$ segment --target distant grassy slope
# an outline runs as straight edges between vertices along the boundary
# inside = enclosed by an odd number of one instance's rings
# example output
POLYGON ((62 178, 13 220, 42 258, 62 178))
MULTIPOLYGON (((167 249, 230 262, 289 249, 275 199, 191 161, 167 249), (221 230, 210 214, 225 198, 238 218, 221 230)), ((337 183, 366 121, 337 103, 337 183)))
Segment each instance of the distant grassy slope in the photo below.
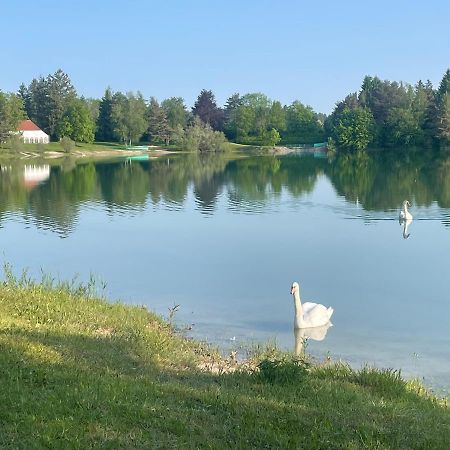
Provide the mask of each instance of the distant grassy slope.
POLYGON ((0 448, 36 449, 45 448, 112 448, 295 448, 348 449, 371 448, 446 449, 450 441, 450 408, 401 380, 395 373, 367 370, 355 372, 343 366, 307 368, 288 357, 279 366, 265 362, 263 376, 255 373, 237 373, 217 375, 198 371, 197 362, 213 359, 198 344, 177 337, 168 325, 142 308, 127 306, 70 294, 66 288, 45 288, 38 285, 9 282, 0 286, 0 448))

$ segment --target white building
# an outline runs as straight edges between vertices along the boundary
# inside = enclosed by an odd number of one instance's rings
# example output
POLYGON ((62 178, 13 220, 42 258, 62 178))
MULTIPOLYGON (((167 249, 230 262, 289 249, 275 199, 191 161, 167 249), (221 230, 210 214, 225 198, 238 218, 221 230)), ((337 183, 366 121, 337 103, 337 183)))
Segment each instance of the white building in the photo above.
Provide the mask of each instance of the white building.
POLYGON ((24 120, 19 123, 18 131, 22 136, 24 143, 45 143, 45 144, 49 143, 49 135, 40 129, 35 123, 30 120, 24 120))

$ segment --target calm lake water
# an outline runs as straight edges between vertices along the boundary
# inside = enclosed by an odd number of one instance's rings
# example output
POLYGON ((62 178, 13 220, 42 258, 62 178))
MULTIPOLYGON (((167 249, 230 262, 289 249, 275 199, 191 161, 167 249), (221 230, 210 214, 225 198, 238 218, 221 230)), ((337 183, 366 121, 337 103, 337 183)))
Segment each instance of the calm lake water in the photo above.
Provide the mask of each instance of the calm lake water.
POLYGON ((18 270, 27 266, 32 274, 39 275, 40 269, 67 280, 77 272, 84 281, 92 272, 107 283, 106 296, 135 304, 142 304, 167 317, 169 307, 180 305, 175 317, 180 326, 193 324, 191 335, 219 345, 225 350, 244 347, 257 342, 275 341, 280 348, 294 350, 293 302, 289 292, 292 281, 299 281, 302 299, 334 306, 333 326, 307 343, 307 351, 317 357, 341 358, 358 367, 365 363, 402 369, 403 375, 420 378, 438 391, 447 391, 450 384, 450 309, 449 286, 450 227, 450 155, 419 152, 410 154, 344 157, 334 160, 294 155, 280 157, 225 155, 188 155, 127 163, 122 160, 77 165, 69 160, 50 166, 26 161, 2 164, 0 175, 0 232, 2 259, 18 270), (398 222, 398 211, 406 198, 412 203, 413 222, 406 231, 398 222))

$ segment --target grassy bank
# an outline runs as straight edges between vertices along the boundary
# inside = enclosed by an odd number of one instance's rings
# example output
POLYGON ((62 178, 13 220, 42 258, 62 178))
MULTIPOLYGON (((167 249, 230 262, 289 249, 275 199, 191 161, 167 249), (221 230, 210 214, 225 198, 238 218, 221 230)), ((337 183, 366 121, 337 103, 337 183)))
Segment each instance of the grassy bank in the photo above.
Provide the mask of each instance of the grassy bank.
POLYGON ((10 278, 0 289, 0 448, 33 449, 38 448, 309 448, 333 449, 338 448, 447 448, 450 441, 450 409, 445 403, 430 396, 418 386, 406 383, 393 371, 353 370, 345 366, 311 367, 286 355, 277 362, 263 361, 260 373, 240 371, 218 374, 198 370, 199 365, 217 358, 199 345, 178 337, 167 324, 143 308, 114 304, 88 297, 89 289, 81 289, 76 293, 66 287, 45 287, 27 282, 16 282, 10 278))
MULTIPOLYGON (((51 142, 48 144, 25 144, 21 143, 17 148, 0 148, 0 158, 26 158, 28 159, 41 157, 44 158, 62 158, 70 156, 80 158, 93 157, 107 157, 117 155, 122 155, 143 153, 148 151, 145 149, 130 149, 122 143, 100 142, 95 142, 90 144, 84 143, 75 143, 70 150, 66 152, 60 142, 51 142)), ((151 146, 148 150, 151 154, 165 150, 163 147, 151 146)))

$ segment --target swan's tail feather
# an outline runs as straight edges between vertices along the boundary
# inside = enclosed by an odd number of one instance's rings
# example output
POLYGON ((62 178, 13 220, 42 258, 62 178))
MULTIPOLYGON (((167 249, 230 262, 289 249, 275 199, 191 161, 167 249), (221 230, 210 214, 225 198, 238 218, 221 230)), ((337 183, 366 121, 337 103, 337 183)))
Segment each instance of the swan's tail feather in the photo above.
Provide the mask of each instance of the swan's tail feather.
POLYGON ((329 319, 330 317, 331 319, 332 313, 333 315, 334 309, 332 307, 328 307, 327 310, 329 319))

